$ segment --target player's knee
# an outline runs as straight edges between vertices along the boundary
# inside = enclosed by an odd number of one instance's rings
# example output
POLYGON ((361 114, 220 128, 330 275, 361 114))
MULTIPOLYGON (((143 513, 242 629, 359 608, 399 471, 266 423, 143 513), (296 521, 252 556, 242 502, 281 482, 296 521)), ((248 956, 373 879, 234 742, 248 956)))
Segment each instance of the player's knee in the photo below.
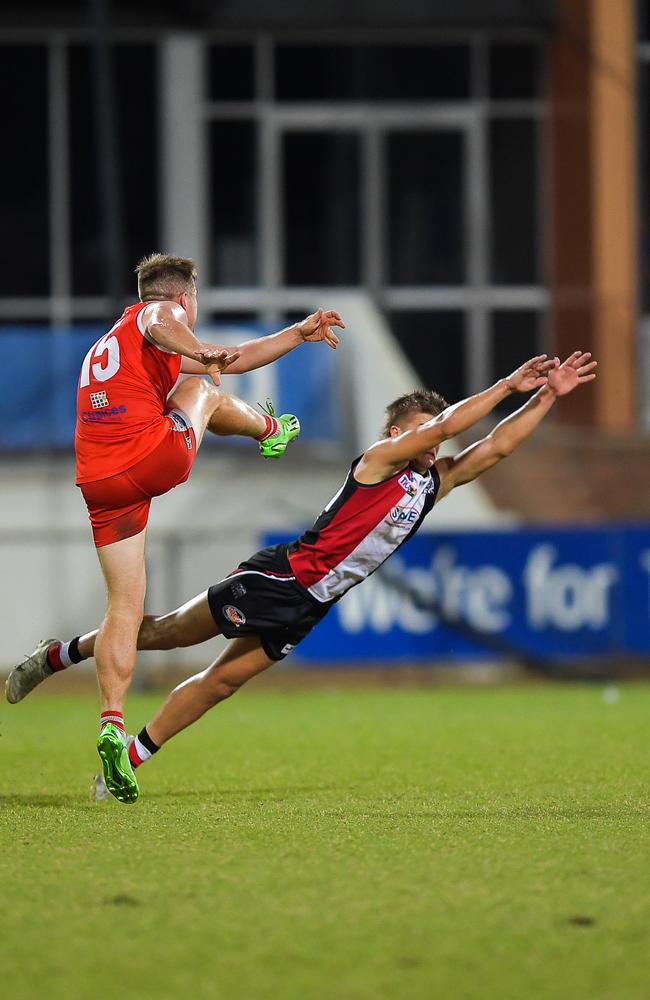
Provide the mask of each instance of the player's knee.
POLYGON ((117 585, 111 584, 108 588, 107 601, 108 607, 116 613, 137 615, 139 612, 142 617, 146 590, 146 581, 142 579, 136 579, 124 584, 117 585))
MULTIPOLYGON (((145 615, 142 620, 138 634, 138 649, 148 649, 157 648, 158 632, 157 626, 159 621, 156 616, 150 615, 145 615)), ((166 646, 162 648, 170 648, 166 646)))
POLYGON ((138 595, 132 595, 130 599, 119 599, 109 598, 105 619, 124 627, 132 625, 137 629, 139 623, 141 622, 144 611, 144 594, 140 600, 138 595))
POLYGON ((159 650, 172 650, 188 644, 183 642, 179 627, 174 615, 167 615, 162 617, 150 616, 144 617, 139 637, 140 648, 149 648, 159 650))
POLYGON ((208 401, 211 418, 217 417, 227 408, 229 400, 226 396, 220 393, 216 386, 210 385, 206 383, 206 389, 208 392, 208 401))
POLYGON ((214 705, 234 695, 241 686, 241 682, 235 680, 231 678, 222 676, 218 677, 207 677, 208 682, 207 691, 210 702, 214 705))

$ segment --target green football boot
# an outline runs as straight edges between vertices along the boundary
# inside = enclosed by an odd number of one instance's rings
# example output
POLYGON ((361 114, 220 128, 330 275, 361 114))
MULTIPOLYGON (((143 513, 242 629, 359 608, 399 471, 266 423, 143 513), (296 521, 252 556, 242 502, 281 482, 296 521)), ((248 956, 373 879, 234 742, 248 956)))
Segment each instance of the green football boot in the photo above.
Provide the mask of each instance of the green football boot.
POLYGON ((102 762, 105 781, 108 791, 121 802, 132 803, 136 801, 139 796, 139 788, 137 780, 129 759, 128 747, 119 728, 111 723, 107 723, 102 730, 97 743, 97 749, 102 762))
POLYGON ((262 410, 270 416, 277 419, 279 426, 278 433, 267 438, 259 443, 260 452, 264 458, 278 458, 283 455, 288 444, 300 435, 300 422, 294 414, 283 414, 277 418, 274 405, 271 399, 267 399, 265 406, 258 404, 262 410))

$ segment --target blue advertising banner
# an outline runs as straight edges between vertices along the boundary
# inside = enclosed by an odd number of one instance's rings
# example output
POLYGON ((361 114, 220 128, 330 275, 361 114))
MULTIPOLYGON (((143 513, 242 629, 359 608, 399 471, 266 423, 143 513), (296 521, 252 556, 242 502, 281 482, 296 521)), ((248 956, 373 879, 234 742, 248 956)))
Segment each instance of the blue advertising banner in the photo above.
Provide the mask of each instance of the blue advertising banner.
MULTIPOLYGON (((297 655, 309 661, 475 658, 519 654, 547 659, 621 654, 650 655, 650 525, 549 529, 524 529, 418 535, 386 563, 375 575, 349 592, 300 646, 297 655)), ((288 539, 274 536, 267 544, 288 539)))
MULTIPOLYGON (((75 327, 0 326, 0 390, 4 411, 12 417, 0 423, 0 450, 72 448, 74 443, 77 386, 82 362, 89 348, 106 332, 106 328, 92 325, 75 327)), ((257 372, 223 378, 224 388, 247 399, 264 401, 261 396, 272 395, 284 411, 300 413, 303 440, 331 440, 340 434, 335 369, 335 353, 318 345, 308 345, 289 354, 257 372)), ((224 332, 214 328, 200 333, 208 340, 233 344, 271 332, 270 328, 257 325, 236 328, 231 325, 224 332)), ((219 438, 218 446, 237 444, 237 439, 219 438)))

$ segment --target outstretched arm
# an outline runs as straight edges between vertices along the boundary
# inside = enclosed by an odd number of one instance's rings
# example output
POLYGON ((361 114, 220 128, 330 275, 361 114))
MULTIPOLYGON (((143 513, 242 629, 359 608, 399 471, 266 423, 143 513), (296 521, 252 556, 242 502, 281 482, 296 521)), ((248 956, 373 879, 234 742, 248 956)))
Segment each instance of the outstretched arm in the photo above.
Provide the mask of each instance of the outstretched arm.
POLYGON ((210 365, 213 377, 218 383, 218 372, 235 361, 239 356, 238 351, 218 345, 206 344, 199 341, 187 323, 187 314, 181 305, 171 301, 160 301, 149 304, 142 314, 142 318, 148 339, 170 352, 181 354, 184 359, 181 370, 186 372, 206 374, 206 366, 210 365))
POLYGON ((304 320, 277 333, 240 344, 236 349, 240 355, 239 360, 228 368, 227 374, 236 374, 256 369, 272 362, 304 343, 323 341, 335 350, 340 340, 334 331, 334 327, 345 329, 345 324, 337 310, 326 310, 319 308, 316 312, 308 316, 304 320))
MULTIPOLYGON (((321 308, 303 320, 272 335, 265 336, 244 342, 234 349, 238 355, 238 359, 230 364, 225 374, 241 374, 264 366, 280 358, 305 342, 323 341, 335 350, 339 342, 333 327, 345 328, 345 324, 337 310, 325 310, 321 308)), ((205 370, 194 362, 184 362, 182 370, 187 374, 205 374, 205 370)), ((223 345, 209 345, 223 351, 223 345)))
POLYGON ((488 389, 448 407, 438 416, 413 429, 398 435, 381 440, 368 449, 357 466, 355 474, 359 475, 363 481, 380 481, 423 453, 436 448, 444 441, 461 433, 489 414, 497 404, 514 392, 525 392, 545 384, 550 370, 557 364, 557 360, 547 360, 546 354, 532 358, 506 378, 500 380, 488 389))
POLYGON ((547 383, 519 409, 498 424, 491 433, 454 457, 441 459, 435 463, 441 482, 438 500, 448 494, 452 489, 475 479, 508 455, 531 435, 559 397, 573 391, 577 386, 594 379, 597 362, 588 362, 592 354, 576 351, 561 366, 549 371, 547 383))

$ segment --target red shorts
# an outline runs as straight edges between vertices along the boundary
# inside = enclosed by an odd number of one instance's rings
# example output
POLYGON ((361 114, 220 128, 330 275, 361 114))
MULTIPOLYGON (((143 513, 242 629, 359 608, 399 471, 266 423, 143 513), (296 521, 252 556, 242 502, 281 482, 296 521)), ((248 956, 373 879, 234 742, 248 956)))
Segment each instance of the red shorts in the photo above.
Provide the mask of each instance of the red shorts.
POLYGON ((164 494, 188 479, 196 453, 196 438, 188 418, 179 409, 168 412, 169 429, 167 434, 154 450, 129 469, 106 479, 81 484, 81 490, 88 509, 96 548, 136 535, 146 527, 152 497, 164 494))

